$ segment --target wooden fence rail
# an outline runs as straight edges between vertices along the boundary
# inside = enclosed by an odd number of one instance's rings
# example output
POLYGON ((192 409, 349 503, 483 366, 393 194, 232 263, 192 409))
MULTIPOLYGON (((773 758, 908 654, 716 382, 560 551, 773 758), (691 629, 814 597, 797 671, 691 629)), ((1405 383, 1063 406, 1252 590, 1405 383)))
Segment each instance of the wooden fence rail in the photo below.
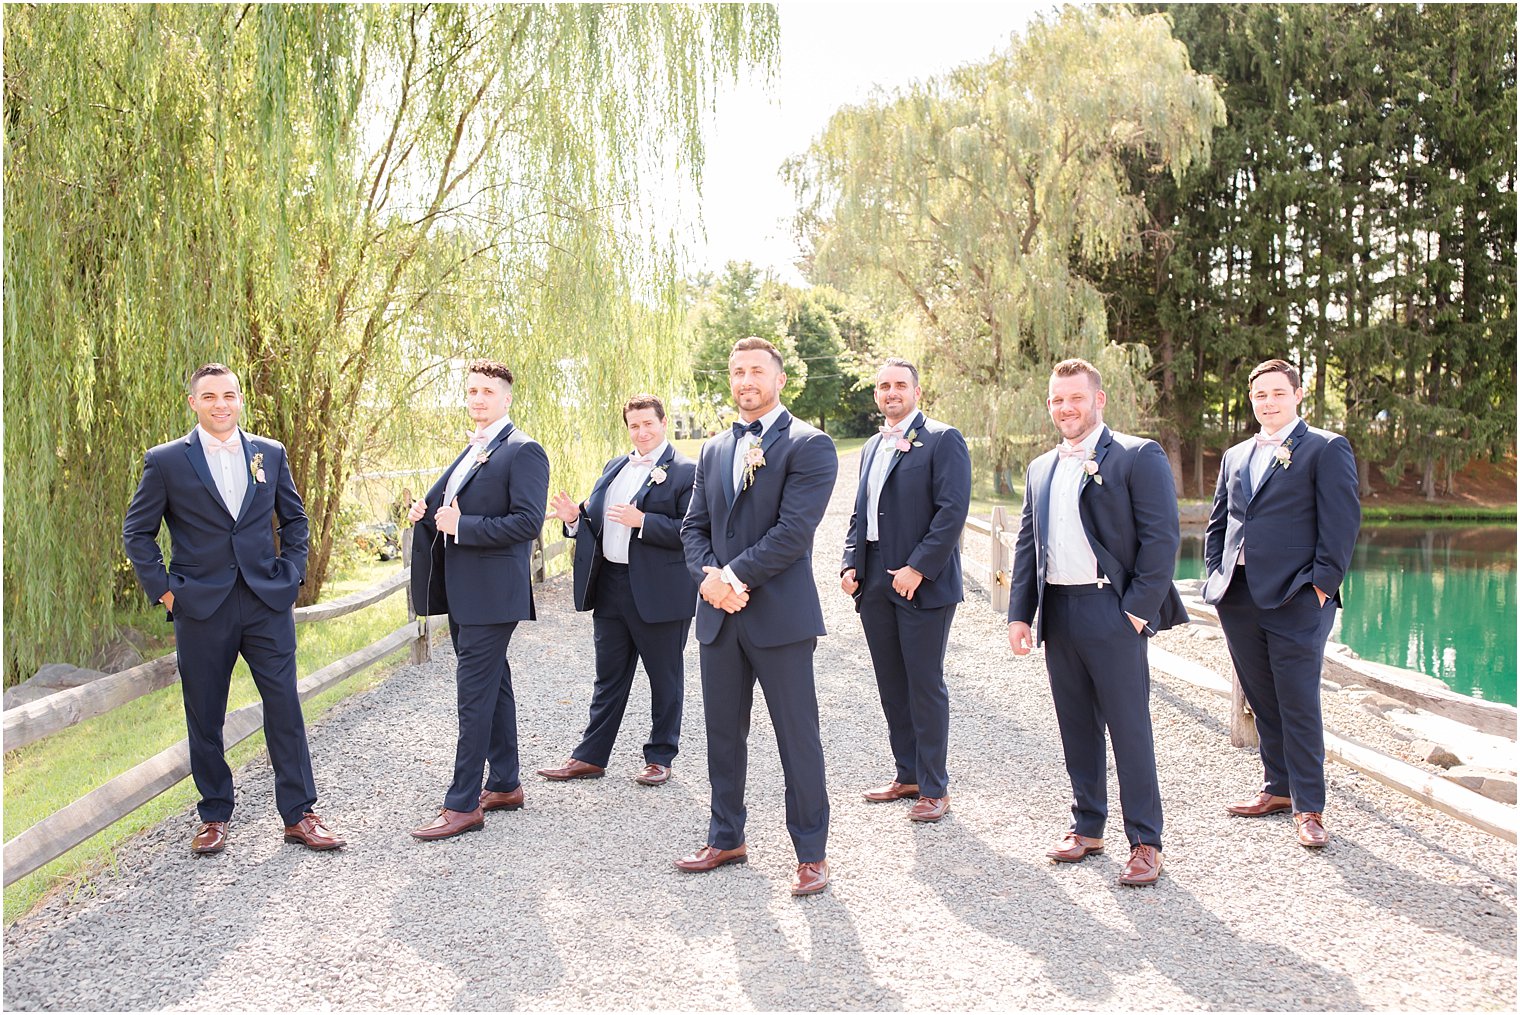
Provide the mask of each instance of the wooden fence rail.
MULTIPOLYGON (((45 865, 168 790, 190 775, 188 741, 184 739, 72 802, 3 845, 4 886, 10 884, 45 865)), ((3 712, 4 750, 14 750, 172 684, 179 678, 173 653, 135 667, 3 712)), ((302 702, 322 693, 400 649, 412 646, 411 662, 424 662, 429 656, 431 629, 426 618, 417 618, 410 602, 408 567, 373 586, 335 600, 294 610, 297 624, 333 619, 365 609, 404 589, 408 595, 408 622, 378 640, 310 674, 296 685, 302 702)), ((253 703, 227 715, 224 730, 224 746, 230 747, 259 731, 263 724, 262 703, 253 703)), ((573 545, 562 538, 547 546, 540 537, 534 543, 533 580, 544 581, 548 563, 573 545)))

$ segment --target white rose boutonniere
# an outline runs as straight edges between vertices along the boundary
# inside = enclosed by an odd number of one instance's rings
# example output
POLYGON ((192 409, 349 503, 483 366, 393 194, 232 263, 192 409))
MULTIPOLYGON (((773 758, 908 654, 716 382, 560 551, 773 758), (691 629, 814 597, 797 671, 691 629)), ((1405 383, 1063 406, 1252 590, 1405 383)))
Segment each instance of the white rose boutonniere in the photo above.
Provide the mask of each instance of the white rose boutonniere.
POLYGON ((475 457, 475 463, 477 466, 485 464, 489 459, 491 457, 492 451, 488 449, 481 452, 475 457))
POLYGON ((743 488, 746 488, 753 483, 756 471, 766 464, 763 452, 760 446, 757 444, 750 447, 745 453, 743 479, 743 488))
POLYGON ((266 483, 266 477, 263 468, 263 453, 259 452, 254 454, 250 463, 250 474, 256 483, 261 484, 266 483))
POLYGON ((1279 466, 1286 470, 1291 464, 1292 454, 1291 450, 1292 438, 1288 438, 1278 447, 1273 452, 1274 465, 1279 466))
POLYGON ((663 466, 656 466, 651 472, 649 482, 650 487, 662 484, 667 480, 667 472, 663 466))
POLYGON ((1093 482, 1099 485, 1103 485, 1103 478, 1099 473, 1099 467, 1097 462, 1093 458, 1089 458, 1082 463, 1082 467, 1087 476, 1091 478, 1093 482))

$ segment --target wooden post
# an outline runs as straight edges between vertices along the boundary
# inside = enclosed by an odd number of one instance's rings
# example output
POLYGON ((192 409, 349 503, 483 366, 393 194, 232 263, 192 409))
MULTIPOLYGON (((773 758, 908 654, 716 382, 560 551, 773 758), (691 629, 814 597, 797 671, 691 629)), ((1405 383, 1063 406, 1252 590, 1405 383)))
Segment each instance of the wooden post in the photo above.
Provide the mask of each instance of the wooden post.
MULTIPOLYGON (((431 635, 428 618, 417 615, 413 598, 411 581, 408 581, 406 588, 408 622, 414 624, 414 636, 410 645, 409 662, 415 666, 431 660, 431 635)), ((411 529, 407 529, 403 541, 403 551, 404 559, 410 560, 411 529)))
POLYGON ((1230 726, 1230 743, 1237 748, 1255 748, 1259 746, 1259 738, 1256 728, 1254 717, 1245 698, 1238 676, 1232 673, 1231 681, 1230 726))
POLYGON ((1009 606, 1011 585, 1012 555, 1003 540, 1003 535, 1007 528, 1007 511, 1001 504, 993 508, 991 519, 991 542, 990 569, 993 585, 990 591, 991 606, 1000 613, 1006 614, 1009 606))

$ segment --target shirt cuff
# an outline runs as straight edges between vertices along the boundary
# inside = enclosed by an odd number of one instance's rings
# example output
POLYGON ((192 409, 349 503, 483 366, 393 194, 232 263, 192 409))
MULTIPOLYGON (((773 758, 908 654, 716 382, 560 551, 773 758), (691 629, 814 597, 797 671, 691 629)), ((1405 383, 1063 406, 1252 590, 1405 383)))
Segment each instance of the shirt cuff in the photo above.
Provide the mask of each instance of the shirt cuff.
POLYGON ((579 517, 574 521, 569 523, 565 523, 565 530, 572 539, 577 534, 580 522, 579 517))
POLYGON ((729 565, 725 565, 722 570, 720 576, 723 581, 731 586, 737 595, 745 593, 745 585, 735 574, 729 565))

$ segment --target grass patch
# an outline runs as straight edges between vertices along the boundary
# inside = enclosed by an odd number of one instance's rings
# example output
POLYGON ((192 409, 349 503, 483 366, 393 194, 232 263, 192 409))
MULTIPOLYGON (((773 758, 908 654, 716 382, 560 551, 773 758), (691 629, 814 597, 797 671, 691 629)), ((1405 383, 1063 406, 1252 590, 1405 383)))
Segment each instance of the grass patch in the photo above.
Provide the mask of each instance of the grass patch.
MULTIPOLYGON (((4 837, 6 841, 92 790, 186 737, 180 686, 174 684, 4 756, 4 837)), ((93 891, 92 880, 101 869, 115 869, 115 849, 132 836, 195 804, 198 794, 189 778, 62 856, 4 890, 4 921, 7 926, 54 891, 66 891, 72 896, 93 891)), ((346 617, 298 626, 297 672, 302 677, 388 634, 406 622, 405 594, 399 591, 379 603, 346 617)), ((383 682, 391 666, 407 657, 404 649, 302 705, 308 725, 340 700, 383 682)), ((397 562, 364 562, 342 580, 329 582, 325 599, 370 587, 397 570, 397 562)), ((271 799, 242 799, 235 820, 252 834, 278 834, 278 817, 271 799)), ((233 673, 227 711, 258 701, 258 693, 241 658, 233 673)), ((235 770, 265 750, 262 731, 229 750, 228 762, 235 770)), ((313 758, 319 790, 322 783, 322 757, 313 758)))
POLYGON ((1363 521, 1465 521, 1514 523, 1517 519, 1516 507, 1512 505, 1501 506, 1457 505, 1436 503, 1424 504, 1415 503, 1380 505, 1368 505, 1364 503, 1362 507, 1363 521))

